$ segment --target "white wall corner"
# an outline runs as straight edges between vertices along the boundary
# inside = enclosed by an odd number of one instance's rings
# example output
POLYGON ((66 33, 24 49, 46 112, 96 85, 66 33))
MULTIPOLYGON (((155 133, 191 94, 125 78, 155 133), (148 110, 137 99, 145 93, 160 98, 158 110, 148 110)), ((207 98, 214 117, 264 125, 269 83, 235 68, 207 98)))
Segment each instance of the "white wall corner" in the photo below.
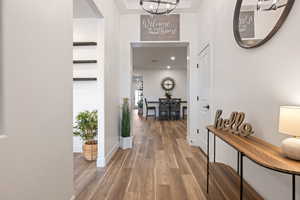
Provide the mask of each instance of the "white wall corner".
POLYGON ((110 152, 104 157, 103 156, 99 156, 97 160, 97 167, 102 168, 106 166, 118 150, 120 146, 120 145, 119 141, 118 143, 114 145, 110 152))
POLYGON ((97 166, 98 168, 102 168, 105 167, 106 163, 105 161, 105 157, 100 156, 99 158, 98 156, 97 162, 97 166))

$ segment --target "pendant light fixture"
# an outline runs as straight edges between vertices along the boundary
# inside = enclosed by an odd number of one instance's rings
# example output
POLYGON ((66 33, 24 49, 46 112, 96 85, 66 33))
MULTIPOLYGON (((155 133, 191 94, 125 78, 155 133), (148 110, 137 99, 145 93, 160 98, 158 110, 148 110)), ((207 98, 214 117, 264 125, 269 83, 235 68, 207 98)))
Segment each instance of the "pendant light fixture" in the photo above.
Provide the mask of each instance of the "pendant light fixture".
POLYGON ((180 0, 140 0, 140 4, 143 9, 147 12, 154 15, 162 15, 171 13, 177 6, 178 5, 180 0))

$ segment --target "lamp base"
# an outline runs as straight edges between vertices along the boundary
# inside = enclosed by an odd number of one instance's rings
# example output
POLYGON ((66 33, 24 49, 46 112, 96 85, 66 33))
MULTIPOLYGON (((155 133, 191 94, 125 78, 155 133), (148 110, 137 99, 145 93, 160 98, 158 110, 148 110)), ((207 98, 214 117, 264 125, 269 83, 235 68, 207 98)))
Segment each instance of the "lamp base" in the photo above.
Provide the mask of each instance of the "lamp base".
POLYGON ((295 138, 289 138, 282 141, 282 143, 281 148, 284 155, 289 158, 295 160, 300 160, 300 138, 293 137, 295 138))

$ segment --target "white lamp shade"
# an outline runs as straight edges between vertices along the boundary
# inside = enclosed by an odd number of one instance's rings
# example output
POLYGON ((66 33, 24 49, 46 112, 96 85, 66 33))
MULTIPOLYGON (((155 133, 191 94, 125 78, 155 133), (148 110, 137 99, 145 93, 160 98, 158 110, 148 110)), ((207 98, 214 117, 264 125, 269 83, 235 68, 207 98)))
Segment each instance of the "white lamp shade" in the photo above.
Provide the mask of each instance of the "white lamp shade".
POLYGON ((300 137, 300 107, 292 106, 281 106, 280 109, 279 129, 279 132, 289 135, 300 137))

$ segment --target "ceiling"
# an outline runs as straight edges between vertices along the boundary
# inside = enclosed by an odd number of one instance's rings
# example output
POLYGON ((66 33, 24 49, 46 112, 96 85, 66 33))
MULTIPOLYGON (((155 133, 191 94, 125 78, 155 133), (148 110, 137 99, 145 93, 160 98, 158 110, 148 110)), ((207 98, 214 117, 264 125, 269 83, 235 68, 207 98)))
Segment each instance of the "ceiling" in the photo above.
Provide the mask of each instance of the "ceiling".
POLYGON ((137 47, 133 48, 133 68, 136 69, 167 69, 167 66, 170 66, 172 70, 173 69, 186 69, 187 67, 187 47, 137 47), (174 61, 170 60, 173 55, 176 59, 174 61))
POLYGON ((95 4, 93 0, 73 0, 73 17, 76 18, 101 18, 103 17, 99 10, 95 4))
MULTIPOLYGON (((115 0, 122 14, 137 13, 144 13, 144 12, 140 6, 140 3, 139 5, 140 0, 115 0)), ((194 12, 198 10, 200 6, 201 0, 180 0, 180 2, 176 10, 175 9, 175 13, 177 9, 178 12, 194 12)))

